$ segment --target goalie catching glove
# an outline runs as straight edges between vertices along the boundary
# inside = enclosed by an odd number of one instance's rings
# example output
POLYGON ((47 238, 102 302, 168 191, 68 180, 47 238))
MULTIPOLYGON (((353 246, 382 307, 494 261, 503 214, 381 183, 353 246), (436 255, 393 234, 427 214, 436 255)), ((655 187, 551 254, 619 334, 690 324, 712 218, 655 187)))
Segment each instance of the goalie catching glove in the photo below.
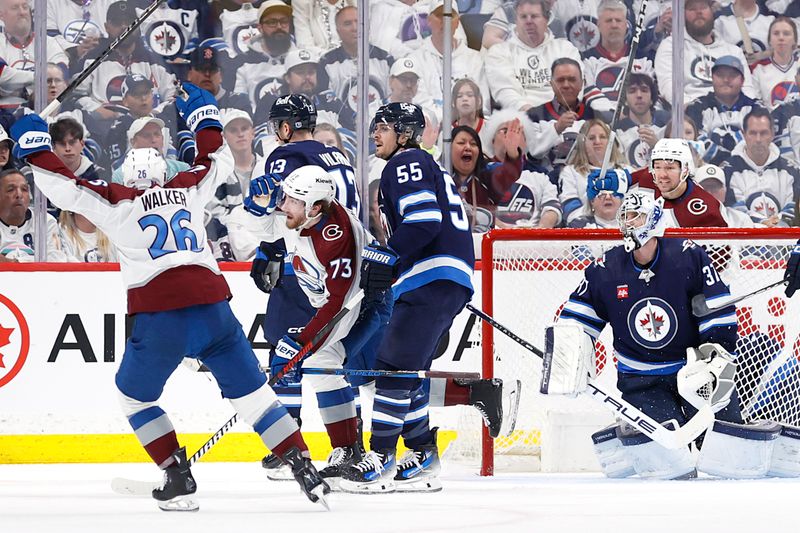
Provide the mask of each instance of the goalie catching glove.
POLYGON ((546 328, 545 333, 545 345, 540 392, 544 394, 566 395, 574 397, 587 388, 589 380, 596 377, 594 357, 594 341, 580 326, 569 324, 555 324, 546 328))
POLYGON ((695 408, 700 409, 705 405, 710 405, 715 414, 727 406, 735 389, 734 377, 736 369, 734 357, 718 344, 706 343, 697 348, 687 348, 687 364, 677 373, 677 382, 679 394, 695 408))
POLYGON ((251 268, 250 274, 259 290, 265 293, 270 293, 275 286, 279 283, 283 271, 284 259, 286 255, 285 246, 283 238, 275 242, 271 243, 262 241, 256 252, 251 268))

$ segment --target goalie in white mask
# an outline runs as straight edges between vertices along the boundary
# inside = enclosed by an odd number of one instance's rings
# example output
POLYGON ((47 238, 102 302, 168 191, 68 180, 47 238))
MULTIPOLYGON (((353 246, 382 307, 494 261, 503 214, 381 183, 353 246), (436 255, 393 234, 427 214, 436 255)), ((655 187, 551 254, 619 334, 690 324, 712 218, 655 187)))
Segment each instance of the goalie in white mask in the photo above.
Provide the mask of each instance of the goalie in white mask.
POLYGON ((642 191, 629 191, 617 213, 624 244, 609 250, 586 269, 584 278, 569 298, 556 325, 547 331, 546 369, 548 393, 576 394, 585 388, 594 368, 594 342, 608 323, 612 327, 614 354, 617 361, 617 384, 623 399, 665 426, 683 426, 700 408, 709 402, 717 420, 708 432, 698 458, 687 447, 668 450, 624 422, 592 435, 602 468, 609 477, 625 477, 636 474, 644 478, 674 479, 695 477, 697 470, 724 477, 759 477, 767 474, 779 425, 771 422, 754 425, 744 425, 734 382, 737 323, 734 306, 721 303, 731 295, 705 251, 689 240, 663 237, 663 202, 642 191), (713 310, 704 316, 695 316, 692 311, 694 298, 704 299, 713 310))

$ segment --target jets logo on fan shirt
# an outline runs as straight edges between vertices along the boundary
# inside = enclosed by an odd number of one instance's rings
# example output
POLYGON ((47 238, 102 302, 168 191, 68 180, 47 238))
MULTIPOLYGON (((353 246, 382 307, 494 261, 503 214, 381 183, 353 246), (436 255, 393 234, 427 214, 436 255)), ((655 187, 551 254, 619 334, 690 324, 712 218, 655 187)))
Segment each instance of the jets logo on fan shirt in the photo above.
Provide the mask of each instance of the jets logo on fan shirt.
POLYGON ((660 298, 645 298, 635 303, 628 313, 627 321, 630 335, 640 345, 650 350, 661 349, 668 345, 676 335, 678 328, 677 315, 669 303, 660 298))
POLYGON ((178 25, 170 21, 164 21, 150 27, 147 32, 146 41, 151 50, 164 57, 172 57, 177 55, 183 51, 186 43, 181 30, 178 25))
POLYGON ((583 52, 599 44, 600 40, 600 34, 594 17, 586 17, 582 16, 567 23, 567 34, 570 41, 579 51, 583 52))

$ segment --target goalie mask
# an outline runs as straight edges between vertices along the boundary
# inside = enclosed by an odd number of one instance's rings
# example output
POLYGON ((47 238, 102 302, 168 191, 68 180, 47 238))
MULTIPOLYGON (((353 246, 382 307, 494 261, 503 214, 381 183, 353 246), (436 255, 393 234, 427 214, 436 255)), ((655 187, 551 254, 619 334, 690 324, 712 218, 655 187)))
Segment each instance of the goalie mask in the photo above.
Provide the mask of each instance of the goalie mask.
POLYGON ((126 187, 136 188, 142 190, 150 188, 155 185, 163 186, 166 181, 167 173, 167 166, 164 158, 159 151, 153 148, 136 148, 129 151, 122 165, 123 183, 126 187))
POLYGON ((278 202, 279 206, 283 201, 283 197, 287 196, 305 202, 305 211, 306 217, 311 218, 310 213, 315 203, 321 201, 328 204, 334 199, 336 190, 334 181, 331 175, 319 166, 308 165, 296 169, 281 182, 281 197, 278 202))
POLYGON ((663 236, 665 228, 662 222, 663 216, 663 199, 656 200, 649 194, 633 189, 626 194, 617 213, 617 221, 623 236, 623 241, 626 251, 630 252, 640 248, 654 237, 663 236))

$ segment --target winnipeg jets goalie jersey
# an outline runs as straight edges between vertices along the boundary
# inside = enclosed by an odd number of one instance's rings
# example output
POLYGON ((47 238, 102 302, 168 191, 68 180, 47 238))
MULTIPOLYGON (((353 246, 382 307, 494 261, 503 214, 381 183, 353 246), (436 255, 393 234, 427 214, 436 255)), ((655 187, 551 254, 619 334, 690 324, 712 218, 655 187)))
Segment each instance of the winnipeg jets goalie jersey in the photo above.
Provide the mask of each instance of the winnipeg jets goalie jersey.
POLYGON ((659 238, 656 256, 648 267, 644 268, 634 262, 633 255, 620 246, 611 249, 587 268, 583 279, 565 304, 559 320, 579 324, 592 338, 597 338, 607 323, 611 325, 614 338, 613 344, 618 371, 625 373, 659 375, 674 374, 684 365, 687 347, 696 347, 705 342, 716 342, 734 354, 737 337, 737 320, 734 306, 726 306, 702 318, 693 317, 691 300, 701 294, 712 307, 715 300, 730 295, 729 291, 705 251, 690 240, 659 238))
POLYGON ((204 222, 205 206, 213 195, 218 181, 233 172, 234 164, 230 149, 222 148, 222 137, 219 130, 208 128, 197 133, 198 156, 194 168, 178 174, 162 187, 140 190, 98 180, 88 181, 75 177, 53 152, 38 152, 29 158, 37 186, 55 205, 84 215, 109 237, 117 248, 123 280, 128 292, 128 313, 155 312, 219 302, 232 296, 206 241, 204 222))

